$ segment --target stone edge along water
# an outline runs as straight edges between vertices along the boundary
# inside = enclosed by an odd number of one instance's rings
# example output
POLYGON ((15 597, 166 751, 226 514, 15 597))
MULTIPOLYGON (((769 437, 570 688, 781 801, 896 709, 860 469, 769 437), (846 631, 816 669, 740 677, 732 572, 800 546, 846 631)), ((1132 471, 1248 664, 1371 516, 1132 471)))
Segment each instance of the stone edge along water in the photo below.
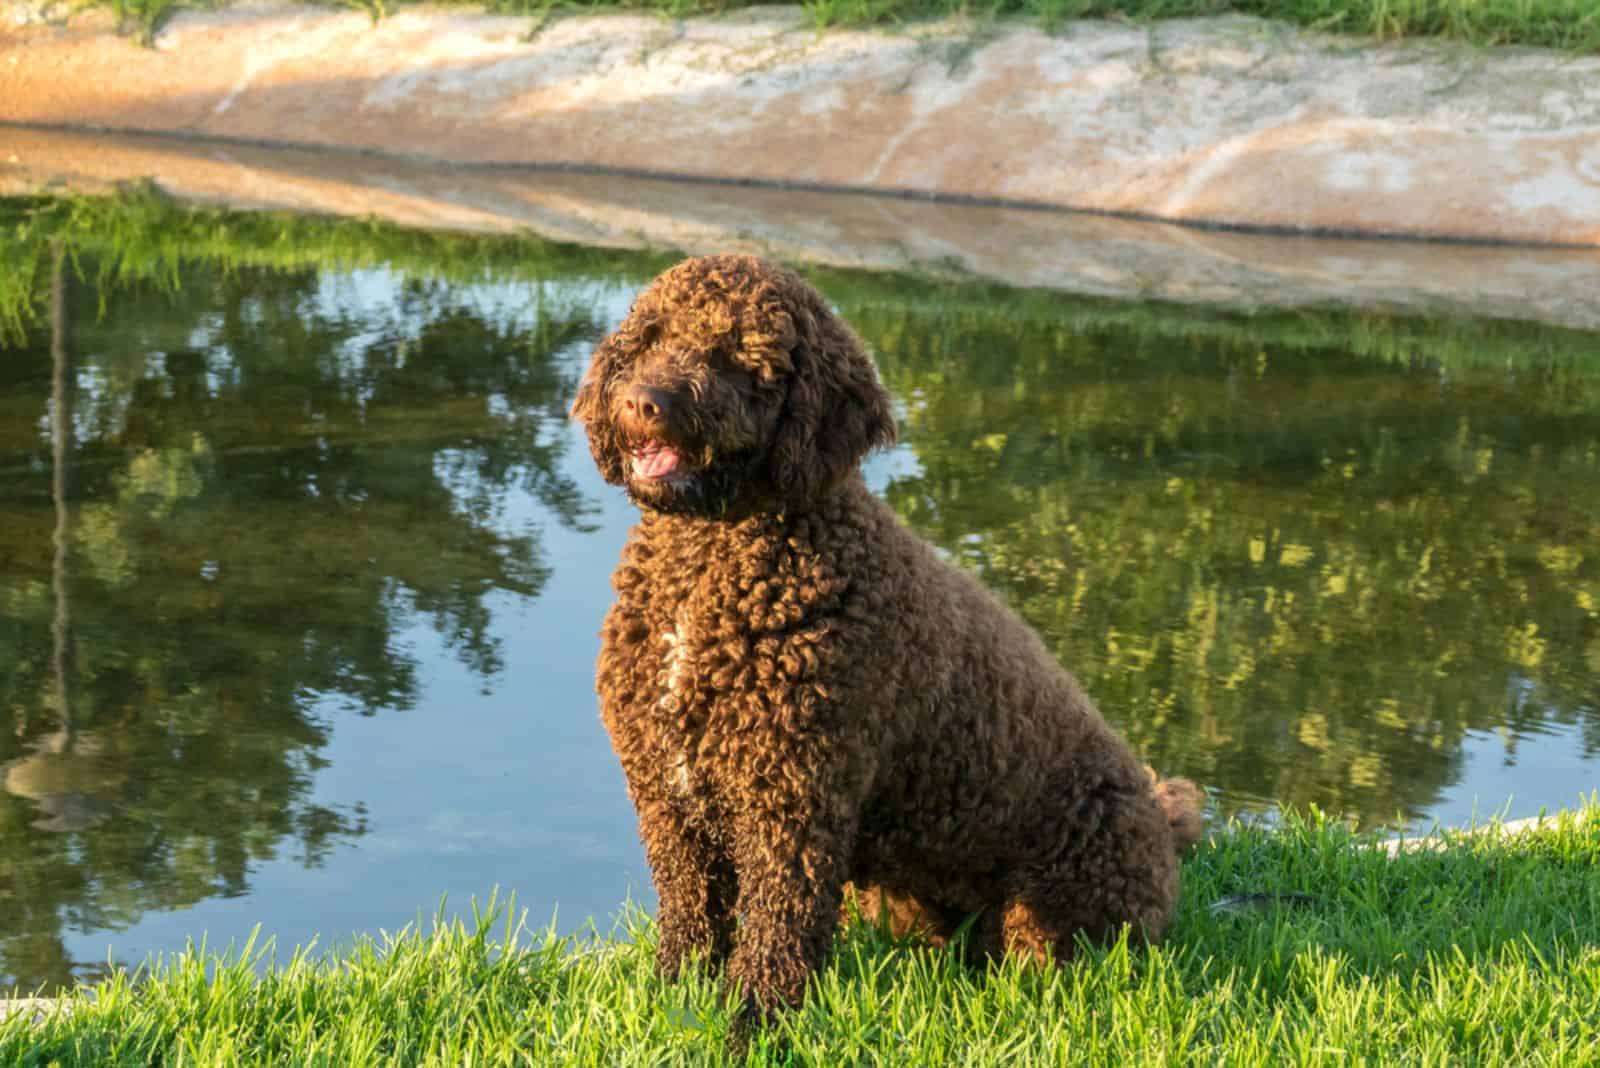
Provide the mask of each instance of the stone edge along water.
POLYGON ((1110 297, 1244 308, 1353 305, 1428 314, 1533 320, 1580 329, 1600 329, 1600 255, 1589 249, 1285 237, 1109 218, 1104 216, 893 198, 509 168, 459 168, 421 161, 324 150, 300 150, 148 135, 93 134, 0 127, 0 196, 57 191, 100 195, 132 182, 151 181, 167 195, 203 205, 382 218, 406 226, 498 233, 532 233, 547 239, 602 247, 672 249, 689 254, 740 251, 797 262, 1110 297))
POLYGON ((1069 22, 1053 35, 1022 21, 936 20, 887 29, 816 31, 796 7, 759 8, 680 21, 641 13, 561 17, 534 31, 534 19, 409 6, 374 24, 364 12, 255 1, 172 16, 147 48, 119 34, 105 11, 66 16, 67 0, 0 0, 0 122, 167 133, 268 144, 329 147, 471 164, 525 164, 1046 205, 1185 223, 1333 234, 1600 247, 1600 57, 1429 41, 1381 43, 1318 35, 1243 16, 1149 23, 1069 22))
POLYGON ((30 1014, 33 1023, 39 1023, 56 1009, 61 1000, 56 998, 36 997, 12 998, 0 998, 0 1022, 17 1014, 30 1014))

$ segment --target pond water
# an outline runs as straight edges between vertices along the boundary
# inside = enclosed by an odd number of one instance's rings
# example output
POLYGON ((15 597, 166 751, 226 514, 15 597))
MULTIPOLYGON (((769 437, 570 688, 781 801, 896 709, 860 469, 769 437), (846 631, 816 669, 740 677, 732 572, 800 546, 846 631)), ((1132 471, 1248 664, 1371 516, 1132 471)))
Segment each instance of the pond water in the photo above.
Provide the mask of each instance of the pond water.
MULTIPOLYGON (((206 936, 217 947, 260 927, 284 945, 393 928, 500 887, 540 922, 608 924, 625 899, 654 901, 622 779, 597 718, 591 675, 610 572, 634 513, 595 473, 566 408, 589 351, 664 258, 451 244, 341 231, 331 245, 367 242, 361 255, 289 254, 261 226, 185 215, 188 238, 119 244, 96 231, 0 248, 21 265, 0 288, 0 898, 0 984, 57 985, 206 936), (195 227, 238 227, 204 249, 195 227)), ((871 345, 902 407, 903 444, 869 463, 869 480, 906 522, 999 590, 1031 621, 1148 760, 1206 785, 1218 817, 1315 804, 1373 827, 1571 806, 1600 779, 1600 336, 1525 324, 1405 319, 1374 310, 1253 314, 1130 305, 959 284, 822 272, 813 276, 871 345)))

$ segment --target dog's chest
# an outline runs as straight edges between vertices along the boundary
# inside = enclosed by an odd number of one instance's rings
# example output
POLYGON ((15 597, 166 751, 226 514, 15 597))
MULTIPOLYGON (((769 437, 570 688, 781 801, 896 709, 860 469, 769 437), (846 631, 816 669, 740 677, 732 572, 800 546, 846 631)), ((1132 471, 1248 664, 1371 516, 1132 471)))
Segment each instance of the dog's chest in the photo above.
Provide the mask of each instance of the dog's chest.
POLYGON ((686 809, 708 817, 717 792, 714 755, 718 750, 718 700, 728 698, 709 683, 708 672, 714 661, 711 642, 695 610, 685 601, 662 613, 663 624, 654 636, 652 664, 654 702, 651 710, 660 736, 662 765, 669 794, 686 809))
POLYGON ((818 634, 827 629, 820 601, 834 595, 837 583, 799 577, 796 555, 783 538, 738 538, 731 535, 715 542, 648 538, 625 552, 616 616, 634 625, 618 627, 617 669, 628 678, 636 732, 649 738, 650 759, 633 765, 692 818, 712 822, 752 776, 751 759, 782 745, 779 734, 803 725, 773 718, 771 708, 785 703, 799 672, 807 673, 815 684, 822 672, 818 634))
POLYGON ((700 692, 697 648, 692 617, 681 607, 669 617, 670 622, 658 635, 658 651, 655 657, 655 713, 661 723, 671 765, 669 784, 675 794, 690 796, 695 790, 696 750, 706 731, 709 716, 708 697, 700 692))

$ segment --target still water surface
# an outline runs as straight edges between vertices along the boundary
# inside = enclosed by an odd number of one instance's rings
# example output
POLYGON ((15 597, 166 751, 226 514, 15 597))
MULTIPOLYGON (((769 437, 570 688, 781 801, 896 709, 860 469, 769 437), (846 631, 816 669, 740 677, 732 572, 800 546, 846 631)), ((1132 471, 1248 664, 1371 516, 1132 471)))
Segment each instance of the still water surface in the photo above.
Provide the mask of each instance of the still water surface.
MULTIPOLYGON (((540 921, 607 923, 624 899, 653 900, 621 777, 598 721, 590 677, 611 569, 634 513, 595 473, 565 410, 592 343, 624 314, 640 280, 602 271, 553 280, 449 282, 393 267, 283 271, 185 262, 161 285, 55 277, 59 302, 0 343, 0 910, 0 983, 62 983, 208 933, 213 946, 244 938, 257 923, 285 944, 394 927, 500 886, 540 921)), ((871 344, 902 407, 903 444, 870 462, 869 479, 906 521, 997 588, 1026 615, 1149 760, 1206 784, 1219 815, 1314 803, 1371 825, 1533 813, 1600 784, 1600 337, 1512 324, 1425 323, 1361 314, 1237 316, 833 275, 819 280, 871 344)))

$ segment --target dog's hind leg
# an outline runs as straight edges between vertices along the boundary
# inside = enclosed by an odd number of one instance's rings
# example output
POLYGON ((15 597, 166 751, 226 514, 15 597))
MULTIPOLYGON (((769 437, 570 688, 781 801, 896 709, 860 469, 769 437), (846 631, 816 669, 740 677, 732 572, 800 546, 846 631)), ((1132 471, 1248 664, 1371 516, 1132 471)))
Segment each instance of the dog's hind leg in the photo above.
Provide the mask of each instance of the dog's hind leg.
POLYGON ((1164 814, 1150 798, 1135 797, 1105 813, 1104 821, 1086 832, 1078 826, 1054 857, 1018 871, 1002 904, 979 919, 973 948, 981 956, 995 957, 1007 952, 1044 959, 1064 960, 1072 956, 1079 933, 1098 943, 1114 936, 1123 925, 1131 925, 1134 936, 1154 938, 1166 927, 1178 896, 1178 862, 1164 814))
POLYGON ((945 946, 958 928, 963 915, 957 911, 941 907, 907 891, 887 888, 876 884, 850 884, 846 886, 844 919, 858 913, 862 922, 885 929, 894 938, 918 937, 937 947, 945 946))

